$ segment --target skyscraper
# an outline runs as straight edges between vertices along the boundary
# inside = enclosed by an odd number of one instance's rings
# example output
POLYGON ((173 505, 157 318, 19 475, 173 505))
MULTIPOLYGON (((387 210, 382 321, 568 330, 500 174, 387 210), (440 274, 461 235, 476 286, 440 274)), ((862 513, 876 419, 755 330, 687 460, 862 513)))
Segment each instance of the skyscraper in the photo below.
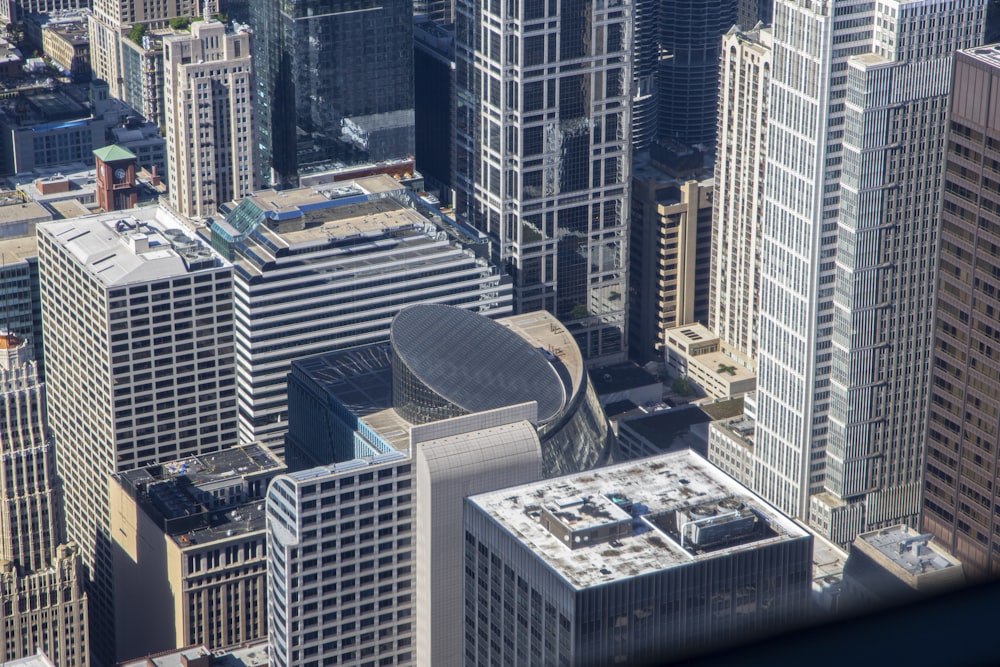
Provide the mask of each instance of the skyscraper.
POLYGON ((91 580, 92 629, 102 643, 94 649, 106 662, 113 648, 112 578, 109 528, 108 475, 120 471, 220 449, 236 442, 237 430, 232 281, 232 267, 205 246, 163 208, 153 207, 106 215, 59 221, 38 226, 39 264, 48 369, 50 424, 57 443, 56 461, 64 494, 67 536, 79 545, 91 580))
POLYGON ((977 0, 881 0, 875 4, 850 1, 826 3, 777 0, 775 7, 761 264, 758 411, 755 451, 755 489, 787 513, 809 521, 821 533, 843 546, 864 530, 917 520, 926 386, 913 380, 929 373, 933 269, 940 168, 952 51, 979 43, 986 4, 977 0))
POLYGON ((59 546, 60 536, 56 504, 58 498, 52 437, 46 422, 45 386, 38 377, 37 364, 31 357, 31 345, 10 331, 0 330, 0 504, 0 602, 3 606, 2 622, 5 640, 0 644, 0 662, 24 657, 40 649, 55 657, 61 665, 86 666, 89 662, 86 619, 87 605, 78 549, 65 545, 59 546))
POLYGON ((253 99, 255 92, 250 49, 251 35, 244 25, 230 31, 221 22, 209 19, 192 24, 190 36, 174 35, 163 39, 164 97, 166 128, 169 190, 171 205, 184 216, 204 218, 214 214, 220 204, 241 198, 257 188, 257 146, 253 99))
POLYGON ((418 665, 450 665, 462 662, 462 500, 465 496, 600 465, 610 453, 610 433, 571 335, 547 312, 535 312, 494 321, 451 306, 419 305, 403 310, 394 318, 389 343, 352 348, 295 361, 290 381, 291 411, 288 452, 290 461, 329 464, 277 478, 268 498, 272 606, 270 640, 281 665, 305 665, 320 649, 327 655, 339 650, 342 663, 370 657, 388 664, 412 664, 414 656, 418 665))
POLYGON ((708 326, 732 348, 751 361, 756 357, 758 329, 761 218, 763 212, 765 164, 767 153, 767 124, 768 88, 771 72, 772 31, 768 28, 744 31, 733 28, 722 39, 714 197, 708 326))
POLYGON ((130 0, 94 0, 92 14, 88 17, 91 46, 91 65, 94 78, 106 82, 113 97, 122 98, 124 82, 121 57, 122 39, 126 37, 122 28, 141 24, 149 28, 165 28, 169 19, 179 17, 194 17, 202 14, 202 4, 196 0, 171 0, 162 3, 134 2, 130 0))
POLYGON ((715 146, 716 126, 716 112, 719 89, 719 69, 720 39, 737 21, 737 3, 732 1, 706 0, 659 0, 658 29, 659 56, 656 70, 657 120, 657 138, 664 142, 677 142, 689 146, 701 144, 710 149, 715 146))
POLYGON ((1000 402, 997 314, 1000 310, 996 276, 1000 268, 1000 148, 1000 122, 992 111, 1000 100, 1000 49, 997 45, 956 53, 945 157, 939 248, 933 358, 930 369, 926 440, 927 450, 920 529, 934 534, 938 543, 960 558, 971 577, 996 576, 1000 571, 1000 515, 995 506, 995 491, 1000 480, 1000 437, 997 430, 1000 402))
POLYGON ((119 660, 202 643, 215 651, 230 649, 266 638, 267 628, 265 524, 263 502, 269 481, 287 469, 269 449, 255 443, 205 455, 184 458, 165 464, 137 468, 112 475, 109 484, 112 536, 114 541, 116 637, 119 660))
POLYGON ((347 0, 298 0, 289 4, 273 0, 250 0, 250 24, 254 32, 253 59, 257 81, 255 101, 258 110, 261 181, 273 185, 296 184, 299 173, 336 164, 369 163, 414 154, 412 2, 401 0, 360 4, 347 0))
POLYGON ((15 567, 27 572, 47 566, 55 554, 58 536, 55 507, 55 475, 52 442, 45 420, 45 402, 44 385, 38 378, 36 363, 31 359, 29 343, 12 333, 0 330, 0 438, 4 455, 0 470, 0 561, 12 562, 15 567))
POLYGON ((263 441, 279 454, 284 452, 284 435, 288 420, 286 377, 293 359, 388 339, 391 319, 405 306, 416 303, 442 303, 501 317, 511 312, 511 281, 489 262, 486 239, 468 227, 459 225, 423 204, 413 193, 388 176, 382 175, 320 187, 257 192, 211 225, 214 246, 235 263, 236 335, 241 438, 244 442, 263 441))
POLYGON ((626 351, 627 235, 630 184, 631 2, 596 3, 591 0, 529 1, 523 4, 494 2, 483 4, 462 0, 456 3, 456 214, 496 239, 498 259, 514 274, 517 311, 550 310, 570 329, 588 361, 622 360, 626 351))

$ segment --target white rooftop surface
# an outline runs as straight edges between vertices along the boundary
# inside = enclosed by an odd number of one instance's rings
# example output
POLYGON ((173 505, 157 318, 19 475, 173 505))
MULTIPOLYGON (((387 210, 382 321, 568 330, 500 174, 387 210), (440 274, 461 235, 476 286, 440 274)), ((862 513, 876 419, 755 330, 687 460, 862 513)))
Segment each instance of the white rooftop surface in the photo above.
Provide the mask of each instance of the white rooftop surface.
POLYGON ((55 667, 54 664, 44 653, 40 652, 35 655, 1 663, 2 667, 55 667))
POLYGON ((68 250, 85 269, 108 287, 149 281, 196 273, 201 270, 189 270, 180 254, 173 249, 164 232, 170 230, 180 231, 190 239, 198 241, 203 248, 212 252, 217 267, 226 263, 201 240, 167 210, 157 205, 85 217, 39 224, 39 233, 45 233, 68 250), (121 233, 115 229, 120 220, 136 227, 135 232, 145 236, 149 246, 148 252, 136 252, 129 245, 129 233, 121 233))
POLYGON ((941 550, 933 543, 931 535, 922 535, 904 525, 892 527, 861 534, 856 539, 867 544, 876 550, 885 558, 912 576, 959 566, 959 561, 941 550))
MULTIPOLYGON (((583 589, 689 564, 796 538, 806 538, 808 533, 757 496, 693 452, 686 450, 475 496, 468 498, 546 563, 576 589, 583 589), (547 530, 528 508, 546 507, 558 510, 572 498, 587 498, 610 515, 611 522, 630 516, 605 498, 610 493, 627 497, 635 505, 645 506, 645 517, 728 498, 736 498, 765 522, 774 533, 769 537, 695 554, 683 549, 674 538, 639 518, 634 520, 631 535, 614 542, 605 542, 572 549, 547 530)), ((581 512, 580 522, 588 521, 581 512)), ((574 523, 574 530, 585 527, 574 523)))

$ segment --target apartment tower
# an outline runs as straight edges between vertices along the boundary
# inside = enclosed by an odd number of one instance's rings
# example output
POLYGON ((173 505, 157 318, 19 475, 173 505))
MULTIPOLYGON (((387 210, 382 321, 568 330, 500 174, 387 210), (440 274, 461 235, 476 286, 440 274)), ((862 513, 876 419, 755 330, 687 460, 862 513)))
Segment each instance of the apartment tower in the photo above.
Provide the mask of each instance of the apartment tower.
POLYGON ((207 18, 191 25, 191 35, 175 35, 163 39, 165 119, 170 204, 181 214, 189 217, 204 218, 215 213, 219 204, 239 199, 257 189, 257 143, 253 104, 254 82, 250 48, 251 33, 244 25, 229 31, 222 22, 207 18))
POLYGON ((123 39, 128 39, 127 34, 131 26, 141 24, 149 28, 165 28, 170 18, 199 16, 202 12, 202 5, 196 0, 169 0, 163 3, 133 2, 129 0, 93 0, 92 13, 88 18, 91 47, 91 66, 94 78, 107 82, 111 96, 124 99, 124 82, 121 57, 123 39))
POLYGON ((592 362, 623 360, 626 349, 627 244, 631 151, 631 1, 604 4, 586 0, 475 3, 463 0, 456 3, 456 213, 495 240, 497 258, 515 277, 515 307, 520 312, 548 309, 571 330, 586 358, 592 362))
POLYGON ((764 211, 761 250, 758 411, 755 457, 755 489, 789 515, 807 520, 832 541, 845 546, 860 532, 901 522, 914 523, 919 509, 925 383, 913 381, 928 374, 940 165, 953 50, 980 43, 986 3, 976 0, 897 0, 820 2, 777 0, 775 7, 764 211))
POLYGON ((732 1, 704 0, 659 0, 659 44, 655 86, 657 91, 657 139, 662 142, 678 142, 687 146, 699 144, 710 150, 716 143, 716 114, 718 102, 720 38, 737 22, 737 3, 732 1))
POLYGON ((106 663, 113 648, 112 573, 108 485, 109 474, 217 450, 236 442, 237 428, 233 325, 232 268, 161 207, 146 208, 38 225, 39 263, 48 370, 49 422, 57 443, 56 464, 63 493, 66 535, 79 546, 91 581, 90 594, 96 654, 106 663))
POLYGON ((761 225, 764 203, 764 180, 767 151, 767 122, 768 88, 771 72, 772 32, 768 27, 742 31, 734 27, 723 37, 719 79, 720 83, 712 230, 712 243, 708 327, 729 345, 751 363, 757 354, 761 225))
POLYGON ((1000 476, 997 427, 1000 405, 997 314, 1000 310, 996 274, 1000 265, 1000 120, 994 110, 1000 98, 1000 49, 996 45, 956 53, 945 158, 939 248, 933 360, 930 367, 925 469, 921 529, 935 535, 937 543, 961 559, 970 577, 996 576, 1000 571, 1000 515, 995 508, 997 486, 1000 476))

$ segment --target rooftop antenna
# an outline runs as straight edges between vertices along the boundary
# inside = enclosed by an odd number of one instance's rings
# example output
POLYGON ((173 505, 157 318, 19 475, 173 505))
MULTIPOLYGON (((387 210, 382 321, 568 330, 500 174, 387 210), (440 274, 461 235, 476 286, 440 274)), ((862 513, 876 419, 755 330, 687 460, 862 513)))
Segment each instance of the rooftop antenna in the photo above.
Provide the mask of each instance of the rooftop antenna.
POLYGON ((203 19, 206 23, 212 19, 211 14, 209 6, 209 0, 204 0, 203 7, 203 19))

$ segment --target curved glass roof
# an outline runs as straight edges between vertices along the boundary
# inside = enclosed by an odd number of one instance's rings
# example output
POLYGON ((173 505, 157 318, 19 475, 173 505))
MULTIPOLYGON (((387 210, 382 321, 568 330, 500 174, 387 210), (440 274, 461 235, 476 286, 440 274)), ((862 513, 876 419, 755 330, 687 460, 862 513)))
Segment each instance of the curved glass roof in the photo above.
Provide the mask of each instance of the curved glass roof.
POLYGON ((439 305, 415 305, 400 311, 391 324, 390 337, 394 353, 418 379, 439 396, 472 413, 532 401, 537 401, 539 422, 545 423, 559 413, 566 401, 564 386, 556 371, 538 349, 510 330, 487 317, 449 306, 439 305))

